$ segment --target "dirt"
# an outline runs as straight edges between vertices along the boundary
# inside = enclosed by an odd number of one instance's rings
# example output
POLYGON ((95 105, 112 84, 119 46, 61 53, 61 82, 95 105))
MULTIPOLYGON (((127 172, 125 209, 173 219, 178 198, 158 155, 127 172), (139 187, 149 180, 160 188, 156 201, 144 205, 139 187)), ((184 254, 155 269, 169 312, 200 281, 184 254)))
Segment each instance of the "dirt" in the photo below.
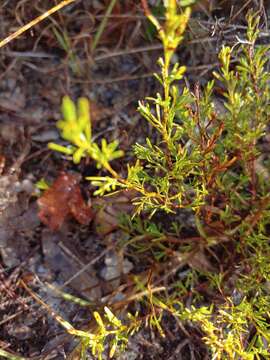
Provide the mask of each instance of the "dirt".
MULTIPOLYGON (((124 1, 117 4, 96 49, 92 52, 90 46, 109 1, 77 1, 42 22, 0 50, 0 157, 0 270, 0 348, 18 356, 34 359, 66 359, 76 347, 76 339, 72 338, 55 319, 53 312, 70 322, 75 328, 85 328, 91 319, 89 310, 101 307, 101 300, 114 292, 128 279, 128 275, 139 270, 134 261, 123 254, 119 255, 114 248, 116 240, 125 236, 117 227, 113 208, 108 204, 90 225, 81 225, 71 218, 67 218, 60 230, 53 231, 41 223, 38 213, 37 199, 40 195, 35 184, 42 178, 51 184, 61 171, 81 173, 83 177, 99 174, 93 163, 83 162, 76 167, 61 155, 54 153, 47 148, 48 141, 61 142, 55 124, 60 116, 60 105, 63 95, 68 94, 74 99, 86 95, 92 102, 92 116, 94 137, 98 139, 104 136, 109 140, 118 139, 121 147, 127 153, 123 162, 116 163, 117 170, 121 171, 123 163, 132 161, 131 147, 136 141, 141 142, 151 131, 136 111, 137 101, 156 92, 157 86, 151 75, 161 51, 159 44, 153 35, 146 35, 149 25, 146 21, 139 1, 124 1), (85 300, 89 306, 74 303, 50 288, 48 284, 56 288, 85 300)), ((236 35, 241 36, 243 15, 237 12, 245 3, 235 5, 230 19, 230 7, 222 10, 222 3, 211 1, 211 7, 206 1, 196 7, 186 41, 175 57, 188 66, 187 80, 191 84, 199 81, 204 84, 217 64, 217 51, 223 43, 234 43, 236 35)), ((201 334, 195 329, 190 329, 194 337, 191 342, 172 319, 168 319, 168 336, 165 340, 151 330, 143 330, 132 339, 128 351, 118 359, 207 359, 207 352, 200 340, 201 334)), ((51 1, 3 1, 0 11, 0 33, 3 38, 21 26, 50 8, 51 1)), ((80 184, 85 201, 91 202, 93 191, 86 180, 82 180, 80 184)), ((257 6, 257 1, 251 1, 252 5, 257 6)), ((129 205, 124 211, 130 211, 129 205)), ((267 16, 265 8, 263 14, 267 16)))

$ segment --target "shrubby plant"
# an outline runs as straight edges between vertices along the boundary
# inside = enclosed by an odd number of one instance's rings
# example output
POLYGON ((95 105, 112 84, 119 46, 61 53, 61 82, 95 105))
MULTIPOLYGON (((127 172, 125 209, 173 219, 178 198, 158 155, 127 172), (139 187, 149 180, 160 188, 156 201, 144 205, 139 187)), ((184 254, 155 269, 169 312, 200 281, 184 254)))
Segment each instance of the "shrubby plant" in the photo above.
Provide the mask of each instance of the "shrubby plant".
MULTIPOLYGON (((126 175, 114 170, 111 161, 124 155, 116 140, 109 144, 103 139, 100 145, 92 141, 91 124, 87 99, 79 99, 77 111, 73 102, 66 96, 63 100, 63 111, 64 119, 57 124, 63 138, 68 144, 64 147, 53 143, 48 146, 72 157, 75 163, 79 163, 82 157, 89 157, 96 161, 97 167, 108 172, 107 176, 90 177, 96 195, 102 195, 115 189, 131 189, 136 191, 134 219, 123 225, 132 235, 144 240, 145 249, 149 249, 147 239, 165 239, 168 229, 161 229, 155 222, 155 214, 163 211, 174 226, 170 234, 181 239, 181 228, 177 224, 177 217, 184 208, 191 211, 194 217, 196 226, 192 231, 199 242, 199 247, 210 252, 218 260, 220 249, 229 255, 233 247, 236 262, 219 274, 201 271, 212 287, 223 299, 218 308, 213 303, 202 307, 197 299, 188 309, 181 300, 190 286, 190 279, 182 282, 177 292, 170 292, 165 296, 146 295, 153 311, 147 322, 160 329, 163 314, 168 313, 182 321, 191 320, 200 326, 205 335, 204 339, 213 359, 255 359, 268 358, 270 345, 269 314, 270 249, 269 240, 270 210, 269 169, 265 169, 260 146, 266 132, 269 121, 269 92, 270 76, 265 67, 270 47, 256 43, 259 33, 259 18, 249 12, 247 18, 247 39, 231 48, 224 46, 219 53, 220 69, 214 73, 214 78, 202 90, 198 84, 193 89, 176 83, 183 78, 186 68, 177 63, 172 66, 172 57, 182 40, 190 15, 190 8, 185 8, 180 11, 175 0, 164 1, 165 20, 162 24, 146 9, 147 17, 155 27, 164 49, 164 56, 157 61, 161 72, 155 75, 163 91, 140 102, 138 109, 142 116, 155 130, 155 139, 147 138, 144 144, 135 144, 133 150, 135 159, 133 164, 127 166, 126 175), (218 83, 220 100, 224 103, 224 110, 220 112, 216 109, 215 88, 218 83), (238 298, 236 302, 228 281, 228 275, 235 277, 234 285, 238 298), (138 221, 141 214, 147 214, 149 219, 146 226, 144 220, 138 221), (153 309, 157 309, 158 316, 153 309)), ((159 261, 167 257, 166 246, 163 242, 154 258, 159 261)), ((179 244, 174 250, 182 255, 194 247, 192 240, 188 246, 179 244)), ((129 324, 137 324, 136 330, 145 323, 137 315, 129 318, 129 324)), ((128 334, 129 325, 125 328, 128 334)))

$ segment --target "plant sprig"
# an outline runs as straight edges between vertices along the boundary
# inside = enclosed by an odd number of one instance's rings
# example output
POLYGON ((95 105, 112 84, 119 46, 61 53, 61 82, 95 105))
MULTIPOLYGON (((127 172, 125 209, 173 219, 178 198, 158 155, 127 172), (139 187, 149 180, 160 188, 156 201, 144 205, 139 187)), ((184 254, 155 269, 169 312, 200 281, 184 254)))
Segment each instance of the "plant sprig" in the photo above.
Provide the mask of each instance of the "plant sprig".
POLYGON ((87 156, 95 160, 98 169, 104 168, 111 173, 112 177, 118 177, 117 173, 111 168, 110 161, 121 157, 125 154, 122 150, 118 150, 119 142, 116 140, 108 144, 105 138, 101 140, 101 147, 96 142, 92 141, 92 127, 90 113, 90 104, 87 98, 79 98, 76 108, 75 103, 67 96, 63 96, 62 109, 63 119, 57 122, 57 126, 63 139, 69 143, 65 146, 49 142, 48 147, 53 150, 63 153, 67 155, 71 155, 74 163, 78 165, 83 157, 87 156))

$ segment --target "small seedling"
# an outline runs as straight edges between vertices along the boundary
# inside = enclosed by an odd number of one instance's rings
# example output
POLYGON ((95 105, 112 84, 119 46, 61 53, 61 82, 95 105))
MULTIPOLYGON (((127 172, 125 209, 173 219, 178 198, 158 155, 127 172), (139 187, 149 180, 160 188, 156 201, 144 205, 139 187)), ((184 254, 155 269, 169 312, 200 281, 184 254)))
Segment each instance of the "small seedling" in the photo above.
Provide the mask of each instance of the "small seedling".
POLYGON ((58 144, 50 143, 48 145, 50 149, 55 150, 64 154, 72 156, 73 162, 76 164, 80 163, 81 159, 86 156, 87 156, 95 160, 98 169, 104 168, 117 178, 117 174, 111 167, 109 162, 123 156, 123 151, 118 149, 118 141, 116 140, 110 143, 107 143, 106 139, 102 139, 100 147, 96 142, 92 142, 92 128, 90 114, 90 106, 89 101, 85 98, 80 98, 78 101, 77 107, 71 99, 67 96, 64 96, 62 103, 62 107, 63 119, 57 122, 57 126, 59 129, 62 137, 68 144, 66 147, 58 144))

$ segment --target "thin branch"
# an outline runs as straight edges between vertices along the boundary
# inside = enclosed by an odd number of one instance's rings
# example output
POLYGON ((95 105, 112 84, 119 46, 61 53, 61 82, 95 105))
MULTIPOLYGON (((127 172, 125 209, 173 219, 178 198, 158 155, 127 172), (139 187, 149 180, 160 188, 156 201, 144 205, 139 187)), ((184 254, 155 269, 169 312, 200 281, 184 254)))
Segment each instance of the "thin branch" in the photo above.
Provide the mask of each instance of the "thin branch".
POLYGON ((64 0, 58 4, 41 15, 37 17, 25 25, 20 28, 16 31, 7 37, 0 41, 0 48, 6 45, 11 41, 15 39, 34 26, 48 17, 62 8, 78 0, 64 0))

